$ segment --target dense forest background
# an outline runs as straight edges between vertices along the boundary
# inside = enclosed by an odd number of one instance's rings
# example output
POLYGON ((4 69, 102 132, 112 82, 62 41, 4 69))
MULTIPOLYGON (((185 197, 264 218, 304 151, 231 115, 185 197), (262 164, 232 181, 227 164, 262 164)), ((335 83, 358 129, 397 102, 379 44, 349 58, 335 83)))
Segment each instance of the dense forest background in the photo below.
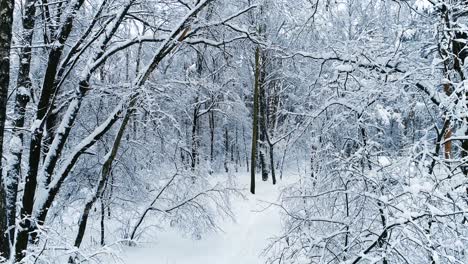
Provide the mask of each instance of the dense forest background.
POLYGON ((281 207, 283 231, 269 244, 264 245, 270 263, 468 263, 468 231, 468 89, 467 85, 468 1, 460 0, 65 0, 0 0, 0 207, 0 258, 9 263, 73 263, 96 262, 114 245, 136 246, 139 241, 169 225, 198 240, 206 232, 219 230, 219 222, 236 216, 231 209, 232 198, 255 194, 257 184, 275 184, 291 176, 291 171, 300 174, 295 183, 287 185, 275 206, 281 207), (249 194, 237 181, 239 175, 250 178, 249 194))

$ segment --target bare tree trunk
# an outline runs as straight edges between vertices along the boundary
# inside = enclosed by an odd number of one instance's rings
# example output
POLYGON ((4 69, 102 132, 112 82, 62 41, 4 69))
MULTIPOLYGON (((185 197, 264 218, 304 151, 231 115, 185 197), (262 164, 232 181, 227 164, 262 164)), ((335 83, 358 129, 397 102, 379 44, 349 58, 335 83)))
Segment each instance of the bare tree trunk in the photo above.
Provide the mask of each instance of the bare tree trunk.
MULTIPOLYGON (((346 229, 344 247, 344 252, 347 253, 348 253, 349 239, 349 225, 346 225, 346 229)), ((345 194, 345 203, 346 209, 345 207, 346 212, 346 216, 349 217, 350 212, 349 211, 349 196, 347 192, 345 194)), ((347 260, 346 256, 347 258, 346 253, 343 260, 345 261, 347 260)), ((347 184, 345 184, 345 190, 347 190, 347 184)))
POLYGON ((198 115, 200 106, 198 102, 198 95, 195 100, 195 107, 193 111, 192 129, 191 140, 191 166, 192 170, 194 170, 196 166, 197 162, 198 150, 198 140, 197 129, 199 116, 198 115))
POLYGON ((263 53, 262 59, 260 64, 259 89, 259 123, 260 128, 259 133, 260 133, 259 154, 260 163, 262 176, 262 181, 267 181, 269 176, 269 166, 267 160, 267 154, 268 150, 267 145, 268 138, 267 123, 266 101, 265 80, 265 56, 263 53))
POLYGON ((213 163, 214 159, 214 148, 215 130, 215 120, 214 111, 210 111, 209 116, 210 137, 210 160, 211 164, 213 163))
POLYGON ((274 186, 277 182, 275 173, 274 158, 274 145, 270 143, 269 144, 270 164, 271 173, 272 177, 272 182, 274 186))
MULTIPOLYGON (((451 129, 450 124, 449 122, 447 129, 444 134, 444 141, 447 140, 448 140, 444 145, 444 155, 445 159, 450 159, 452 156, 452 141, 448 139, 450 139, 452 135, 452 127, 451 129)), ((448 97, 449 96, 450 96, 452 92, 451 91, 450 84, 444 84, 444 91, 448 97)))
MULTIPOLYGON (((384 251, 387 246, 388 233, 386 229, 387 225, 386 217, 385 216, 384 212, 383 205, 381 202, 377 202, 377 204, 379 207, 379 212, 381 220, 381 223, 383 228, 383 232, 381 236, 381 239, 379 239, 379 247, 383 249, 384 251)), ((382 261, 382 264, 388 264, 388 261, 386 257, 384 257, 382 261)))
POLYGON ((21 164, 24 142, 24 128, 26 107, 30 99, 31 87, 31 80, 29 76, 31 63, 31 45, 34 31, 35 19, 35 4, 36 0, 26 0, 24 7, 24 12, 22 22, 23 28, 21 42, 22 48, 19 55, 19 68, 17 80, 14 110, 12 123, 13 129, 12 137, 10 141, 10 154, 8 162, 7 178, 9 179, 7 187, 8 194, 7 198, 8 214, 8 225, 10 228, 9 237, 11 245, 14 245, 14 240, 16 220, 16 204, 18 192, 18 186, 21 176, 21 164))
POLYGON ((111 173, 110 180, 110 186, 109 195, 107 199, 108 200, 107 209, 108 212, 107 215, 110 220, 111 214, 111 203, 113 195, 114 189, 114 177, 111 173))
POLYGON ((248 173, 249 171, 249 159, 247 149, 247 141, 245 137, 245 128, 243 125, 242 130, 242 131, 244 150, 245 159, 246 165, 246 169, 248 173))
POLYGON ((103 200, 101 196, 101 213, 100 230, 100 245, 103 246, 105 245, 105 209, 104 198, 103 200))
POLYGON ((13 16, 14 0, 0 0, 0 70, 0 255, 6 258, 10 258, 10 245, 9 240, 6 234, 8 228, 7 223, 6 192, 6 190, 4 185, 2 161, 3 152, 4 130, 6 118, 6 112, 8 92, 10 76, 10 52, 12 36, 13 16))
POLYGON ((238 138, 239 134, 238 132, 238 128, 236 125, 235 136, 235 168, 236 174, 239 170, 240 160, 240 153, 239 146, 238 142, 239 142, 238 138))
POLYGON ((250 190, 252 194, 255 194, 255 173, 256 155, 257 151, 258 131, 258 125, 259 95, 259 88, 260 84, 259 80, 260 76, 260 49, 261 48, 257 47, 255 53, 255 76, 254 91, 253 115, 252 135, 251 160, 251 177, 250 190))
MULTIPOLYGON (((202 105, 199 101, 199 97, 198 94, 195 98, 195 102, 193 114, 192 127, 192 147, 191 151, 192 157, 192 163, 191 165, 193 171, 198 163, 199 165, 199 147, 200 143, 199 134, 200 109, 202 105)), ((203 70, 203 55, 201 51, 197 51, 197 59, 196 66, 197 78, 201 78, 203 70)))
POLYGON ((225 172, 228 173, 229 171, 229 165, 228 167, 229 161, 229 137, 227 125, 224 130, 224 164, 225 172))
POLYGON ((283 154, 281 158, 280 173, 280 180, 284 179, 283 178, 284 164, 286 157, 289 144, 290 138, 289 136, 286 143, 286 146, 284 148, 283 154))

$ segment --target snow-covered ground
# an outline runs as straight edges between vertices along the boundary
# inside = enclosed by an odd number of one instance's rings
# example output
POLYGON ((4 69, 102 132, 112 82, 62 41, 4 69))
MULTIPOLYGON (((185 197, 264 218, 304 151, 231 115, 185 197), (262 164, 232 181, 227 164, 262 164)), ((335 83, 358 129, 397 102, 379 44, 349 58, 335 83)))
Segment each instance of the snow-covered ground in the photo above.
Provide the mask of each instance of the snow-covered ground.
MULTIPOLYGON (((260 179, 257 183, 257 190, 255 195, 251 195, 248 190, 245 190, 246 201, 240 197, 233 201, 233 210, 237 216, 235 222, 229 220, 219 224, 223 231, 216 233, 205 234, 201 240, 194 240, 189 237, 183 237, 179 232, 172 230, 164 231, 156 235, 156 242, 141 244, 137 247, 124 248, 122 254, 122 263, 133 264, 151 264, 155 263, 166 264, 235 264, 255 264, 264 263, 266 257, 262 253, 272 237, 280 233, 280 209, 276 206, 272 206, 271 203, 277 203, 280 190, 286 183, 280 182, 274 187, 271 182, 262 182, 260 179)), ((240 184, 247 187, 249 179, 248 174, 237 177, 240 184)))

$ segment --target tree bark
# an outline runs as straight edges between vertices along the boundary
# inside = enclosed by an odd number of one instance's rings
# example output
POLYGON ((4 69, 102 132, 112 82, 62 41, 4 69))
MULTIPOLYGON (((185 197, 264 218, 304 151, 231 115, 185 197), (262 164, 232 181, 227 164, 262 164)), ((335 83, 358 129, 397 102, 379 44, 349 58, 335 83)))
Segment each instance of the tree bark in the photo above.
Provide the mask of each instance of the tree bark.
MULTIPOLYGON (((10 53, 12 37, 13 16, 14 2, 13 0, 0 0, 0 78, 0 255, 6 258, 10 258, 10 243, 7 235, 8 224, 6 202, 6 190, 4 185, 2 161, 3 152, 4 130, 6 118, 6 112, 8 92, 10 77, 10 53)), ((8 182, 10 179, 6 178, 8 182)))
POLYGON ((210 160, 211 164, 213 164, 214 158, 214 147, 215 129, 215 120, 214 111, 211 111, 209 114, 209 118, 210 136, 210 160))
POLYGON ((259 154, 260 163, 262 176, 262 181, 267 181, 269 176, 269 166, 267 160, 267 155, 268 151, 267 144, 268 139, 267 123, 266 99, 265 82, 265 55, 262 53, 260 65, 259 88, 259 124, 260 128, 259 133, 260 133, 259 154))
POLYGON ((196 166, 197 162, 198 150, 198 140, 197 129, 199 116, 198 115, 199 110, 200 106, 198 100, 198 95, 195 100, 195 107, 193 111, 193 115, 191 137, 191 166, 192 170, 194 170, 196 166))
POLYGON ((236 174, 239 170, 240 160, 239 139, 238 141, 239 134, 238 132, 238 128, 236 125, 235 136, 235 155, 235 168, 236 174))
MULTIPOLYGON (((444 155, 445 159, 451 159, 452 155, 452 141, 448 139, 450 139, 452 135, 452 130, 449 122, 447 129, 444 134, 444 140, 448 140, 444 145, 444 155)), ((444 91, 448 97, 449 96, 452 94, 450 84, 444 84, 444 91)))
POLYGON ((246 171, 249 172, 249 159, 247 149, 247 141, 245 137, 245 128, 243 125, 242 129, 243 143, 244 147, 244 151, 246 166, 246 171))
POLYGON ((100 230, 100 236, 101 234, 100 241, 100 245, 103 246, 105 245, 105 206, 104 201, 101 196, 101 213, 100 230))
POLYGON ((274 162, 274 145, 270 143, 269 144, 270 163, 270 166, 272 178, 272 182, 274 186, 275 185, 277 181, 276 178, 274 162))
POLYGON ((32 53, 31 45, 34 31, 35 19, 35 13, 36 9, 35 4, 36 0, 26 0, 24 7, 24 13, 22 16, 22 23, 23 27, 22 34, 21 50, 19 56, 19 69, 17 78, 16 91, 12 124, 13 128, 9 151, 10 153, 8 163, 7 176, 9 184, 7 187, 8 193, 8 198, 7 202, 8 208, 8 226, 10 227, 9 238, 12 246, 14 243, 14 238, 16 221, 16 204, 18 192, 18 186, 21 176, 21 164, 24 142, 24 128, 26 107, 30 99, 31 87, 30 70, 32 53))
POLYGON ((257 149, 258 133, 258 127, 259 93, 259 88, 260 84, 259 80, 260 76, 260 49, 261 48, 257 47, 255 53, 255 77, 254 84, 253 111, 253 116, 252 133, 251 156, 251 173, 250 192, 255 195, 255 169, 257 149))
POLYGON ((229 171, 229 165, 228 167, 229 161, 229 136, 228 129, 229 128, 225 127, 224 132, 224 168, 226 173, 230 172, 229 171))

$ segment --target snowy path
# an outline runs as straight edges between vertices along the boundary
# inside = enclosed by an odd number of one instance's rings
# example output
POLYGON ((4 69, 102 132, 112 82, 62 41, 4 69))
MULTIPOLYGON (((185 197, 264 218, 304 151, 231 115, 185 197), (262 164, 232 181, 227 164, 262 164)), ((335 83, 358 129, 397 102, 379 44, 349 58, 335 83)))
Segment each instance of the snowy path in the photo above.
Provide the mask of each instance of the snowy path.
POLYGON ((257 195, 252 195, 246 191, 247 201, 240 198, 232 202, 236 216, 236 222, 228 221, 219 224, 224 232, 206 235, 200 240, 193 240, 189 238, 183 238, 180 234, 169 231, 158 234, 158 241, 153 244, 149 244, 143 247, 126 249, 122 256, 124 263, 131 264, 213 264, 255 264, 264 263, 265 257, 260 255, 269 242, 271 237, 277 235, 280 231, 280 218, 279 209, 274 206, 268 206, 268 202, 276 202, 279 194, 280 185, 274 186, 269 182, 257 182, 257 195))

